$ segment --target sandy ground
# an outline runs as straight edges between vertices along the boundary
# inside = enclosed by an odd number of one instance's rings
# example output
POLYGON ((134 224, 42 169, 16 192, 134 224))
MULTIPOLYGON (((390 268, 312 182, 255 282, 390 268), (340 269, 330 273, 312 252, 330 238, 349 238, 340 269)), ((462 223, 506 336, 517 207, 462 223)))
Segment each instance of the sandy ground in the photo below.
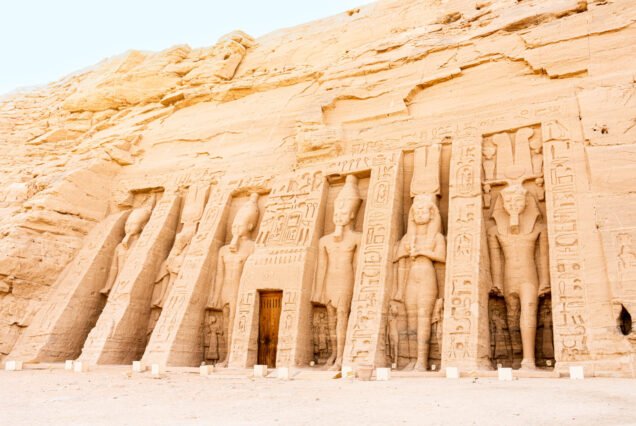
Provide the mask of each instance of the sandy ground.
POLYGON ((59 369, 0 372, 0 425, 79 424, 181 425, 196 424, 349 425, 353 424, 374 425, 425 424, 440 425, 619 425, 636 424, 636 380, 599 378, 574 381, 567 379, 522 379, 503 383, 490 378, 452 380, 441 378, 394 378, 386 383, 298 376, 289 382, 272 378, 251 379, 242 374, 201 376, 194 372, 167 373, 162 379, 152 379, 149 374, 129 374, 125 368, 80 373, 69 372, 59 369))

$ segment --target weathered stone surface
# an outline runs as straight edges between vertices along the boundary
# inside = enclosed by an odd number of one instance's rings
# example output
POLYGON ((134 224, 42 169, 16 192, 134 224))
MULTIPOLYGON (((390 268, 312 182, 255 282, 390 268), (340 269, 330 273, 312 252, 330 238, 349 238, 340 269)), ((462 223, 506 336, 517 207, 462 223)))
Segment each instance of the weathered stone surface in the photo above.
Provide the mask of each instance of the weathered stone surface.
MULTIPOLYGON (((126 363, 140 358, 163 366, 223 362, 242 367, 260 364, 288 367, 332 362, 337 367, 456 367, 461 370, 503 367, 552 368, 584 367, 586 375, 610 372, 634 376, 636 346, 636 217, 634 211, 636 136, 636 8, 631 2, 615 0, 504 0, 495 2, 405 0, 379 2, 330 18, 254 38, 239 31, 223 36, 210 48, 173 47, 159 53, 128 52, 41 88, 11 93, 0 100, 0 359, 13 351, 26 361, 45 359, 24 349, 40 346, 42 317, 59 294, 92 296, 99 279, 71 280, 60 274, 73 258, 82 260, 91 235, 126 210, 137 209, 148 194, 165 194, 133 249, 118 248, 114 258, 128 261, 111 269, 117 279, 100 318, 82 322, 80 330, 96 321, 81 358, 88 363, 126 363), (341 234, 334 224, 345 210, 336 194, 355 179, 362 203, 345 225, 355 238, 338 241, 343 258, 321 256, 330 237, 341 234), (197 184, 212 189, 208 209, 199 222, 190 218, 193 202, 187 196, 197 184), (314 292, 324 269, 331 282, 347 290, 344 304, 314 292), (259 194, 257 224, 238 219, 250 194, 259 194), (237 300, 217 306, 218 279, 238 287, 237 300), (231 240, 236 233, 250 250, 225 256, 241 244, 231 240), (153 290, 166 293, 155 301, 153 290)), ((103 260, 97 253, 77 276, 103 276, 107 271, 90 272, 103 260)), ((96 253, 110 250, 104 242, 96 253)))

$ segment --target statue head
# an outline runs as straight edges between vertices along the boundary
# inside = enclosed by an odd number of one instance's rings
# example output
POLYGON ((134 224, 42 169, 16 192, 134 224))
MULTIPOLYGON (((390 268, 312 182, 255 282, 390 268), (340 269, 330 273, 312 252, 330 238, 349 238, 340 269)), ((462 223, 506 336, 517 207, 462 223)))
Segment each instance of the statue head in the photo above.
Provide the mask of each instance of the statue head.
POLYGON ((407 233, 413 235, 417 226, 427 225, 427 240, 432 241, 439 232, 441 232, 441 217, 436 203, 434 194, 419 194, 414 197, 412 205, 409 211, 407 233))
POLYGON ((357 183, 359 182, 354 175, 347 175, 344 186, 336 198, 334 204, 333 221, 336 226, 335 236, 338 241, 342 236, 343 228, 353 223, 362 202, 357 183))
POLYGON ((232 239, 229 245, 230 251, 234 252, 238 250, 239 239, 249 237, 256 226, 258 221, 259 215, 258 201, 259 197, 258 193, 251 193, 248 201, 240 208, 235 217, 231 227, 232 239))
POLYGON ((150 218, 154 204, 154 200, 153 202, 145 206, 140 207, 133 210, 128 217, 124 226, 125 234, 122 244, 127 248, 132 238, 140 234, 150 218))
POLYGON ((497 225, 498 232, 502 234, 526 234, 531 233, 537 220, 541 215, 536 199, 519 183, 514 183, 501 190, 495 203, 492 216, 497 225))
POLYGON ((501 192, 504 210, 509 214, 510 218, 509 227, 510 225, 510 233, 515 234, 519 234, 519 218, 525 209, 526 207, 526 202, 527 190, 519 184, 515 184, 504 188, 501 192))

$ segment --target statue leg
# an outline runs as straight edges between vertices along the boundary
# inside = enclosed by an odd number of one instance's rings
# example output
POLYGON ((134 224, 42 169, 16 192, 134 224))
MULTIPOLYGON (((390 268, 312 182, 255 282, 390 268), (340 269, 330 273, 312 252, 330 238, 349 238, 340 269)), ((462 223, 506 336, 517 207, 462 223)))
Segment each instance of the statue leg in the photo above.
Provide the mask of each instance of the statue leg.
POLYGON ((535 358, 535 344, 537 324, 538 296, 538 291, 537 286, 530 284, 526 284, 521 287, 520 304, 521 304, 520 323, 520 327, 522 343, 523 358, 521 364, 521 368, 526 369, 536 369, 535 358))
POLYGON ((522 346, 520 335, 520 300, 518 294, 509 294, 505 296, 507 316, 507 322, 511 348, 510 355, 513 368, 517 368, 520 366, 515 364, 515 359, 514 355, 516 347, 522 346))
POLYGON ((226 343, 226 351, 225 356, 223 360, 219 365, 219 367, 226 368, 228 364, 230 354, 231 340, 231 336, 233 328, 233 319, 231 315, 229 303, 223 306, 223 324, 225 329, 226 343))
POLYGON ((417 342, 418 320, 417 304, 407 299, 406 301, 407 323, 407 338, 408 356, 409 362, 404 368, 404 370, 411 370, 415 367, 417 355, 417 342))
POLYGON ((333 365, 337 356, 337 335, 336 331, 337 327, 337 313, 336 308, 329 304, 327 306, 328 332, 328 336, 330 355, 326 362, 326 365, 329 366, 333 365))
POLYGON ((417 358, 415 366, 415 369, 421 371, 426 371, 428 367, 428 360, 430 344, 431 330, 431 321, 434 308, 437 297, 437 286, 435 285, 432 292, 423 292, 424 288, 420 289, 421 293, 418 301, 417 318, 417 358))
POLYGON ((342 308, 338 308, 337 313, 336 336, 336 347, 334 352, 337 354, 332 370, 337 371, 341 370, 344 351, 349 314, 350 312, 342 308))
POLYGON ((154 308, 151 308, 150 316, 148 324, 146 339, 146 344, 148 343, 158 320, 162 311, 162 309, 157 307, 152 307, 154 308))

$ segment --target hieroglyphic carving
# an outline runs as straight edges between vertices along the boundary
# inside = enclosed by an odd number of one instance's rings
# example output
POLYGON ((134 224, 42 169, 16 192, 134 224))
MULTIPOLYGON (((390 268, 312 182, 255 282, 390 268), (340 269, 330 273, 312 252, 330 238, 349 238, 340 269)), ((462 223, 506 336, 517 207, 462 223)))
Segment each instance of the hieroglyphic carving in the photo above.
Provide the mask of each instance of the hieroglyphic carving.
POLYGON ((446 275, 444 317, 444 339, 442 343, 442 363, 446 366, 457 366, 465 368, 480 368, 488 365, 489 347, 483 343, 488 340, 488 310, 487 295, 488 291, 481 283, 480 269, 482 261, 481 254, 481 237, 483 230, 481 181, 482 161, 481 135, 471 134, 453 140, 450 175, 450 198, 448 228, 448 251, 446 275))
POLYGON ((216 265, 216 255, 221 244, 222 232, 222 225, 226 216, 230 199, 231 187, 221 189, 217 186, 211 192, 199 224, 198 230, 189 246, 181 269, 164 305, 163 312, 151 337, 143 357, 143 362, 169 365, 198 366, 203 358, 200 327, 203 321, 204 311, 212 270, 208 265, 216 265))
POLYGON ((104 300, 99 291, 104 285, 115 248, 124 236, 124 226, 130 211, 126 211, 110 215, 94 228, 86 238, 86 244, 58 278, 47 301, 40 309, 23 335, 19 338, 9 358, 28 362, 53 362, 74 359, 79 355, 83 343, 90 330, 94 325, 104 305, 104 300))
POLYGON ((401 193, 401 152, 385 155, 378 155, 370 158, 371 168, 371 176, 365 214, 362 241, 359 251, 351 315, 348 328, 344 365, 361 364, 381 365, 385 364, 384 341, 386 311, 390 294, 389 277, 391 269, 391 252, 398 238, 399 225, 398 221, 401 216, 399 197, 395 195, 401 193))
POLYGON ((577 176, 574 155, 575 143, 567 140, 548 140, 546 144, 546 201, 552 220, 549 224, 549 234, 551 243, 550 262, 552 286, 553 320, 555 343, 555 356, 557 361, 573 361, 582 359, 589 355, 587 323, 586 296, 582 265, 582 250, 579 235, 578 205, 577 198, 577 176))
POLYGON ((84 345, 80 359, 90 364, 110 364, 129 363, 143 355, 146 341, 146 329, 150 312, 150 301, 152 294, 152 285, 161 261, 167 257, 174 238, 179 214, 180 196, 176 193, 168 193, 163 196, 154 209, 149 221, 131 252, 110 293, 106 305, 95 326, 91 331, 84 345))

